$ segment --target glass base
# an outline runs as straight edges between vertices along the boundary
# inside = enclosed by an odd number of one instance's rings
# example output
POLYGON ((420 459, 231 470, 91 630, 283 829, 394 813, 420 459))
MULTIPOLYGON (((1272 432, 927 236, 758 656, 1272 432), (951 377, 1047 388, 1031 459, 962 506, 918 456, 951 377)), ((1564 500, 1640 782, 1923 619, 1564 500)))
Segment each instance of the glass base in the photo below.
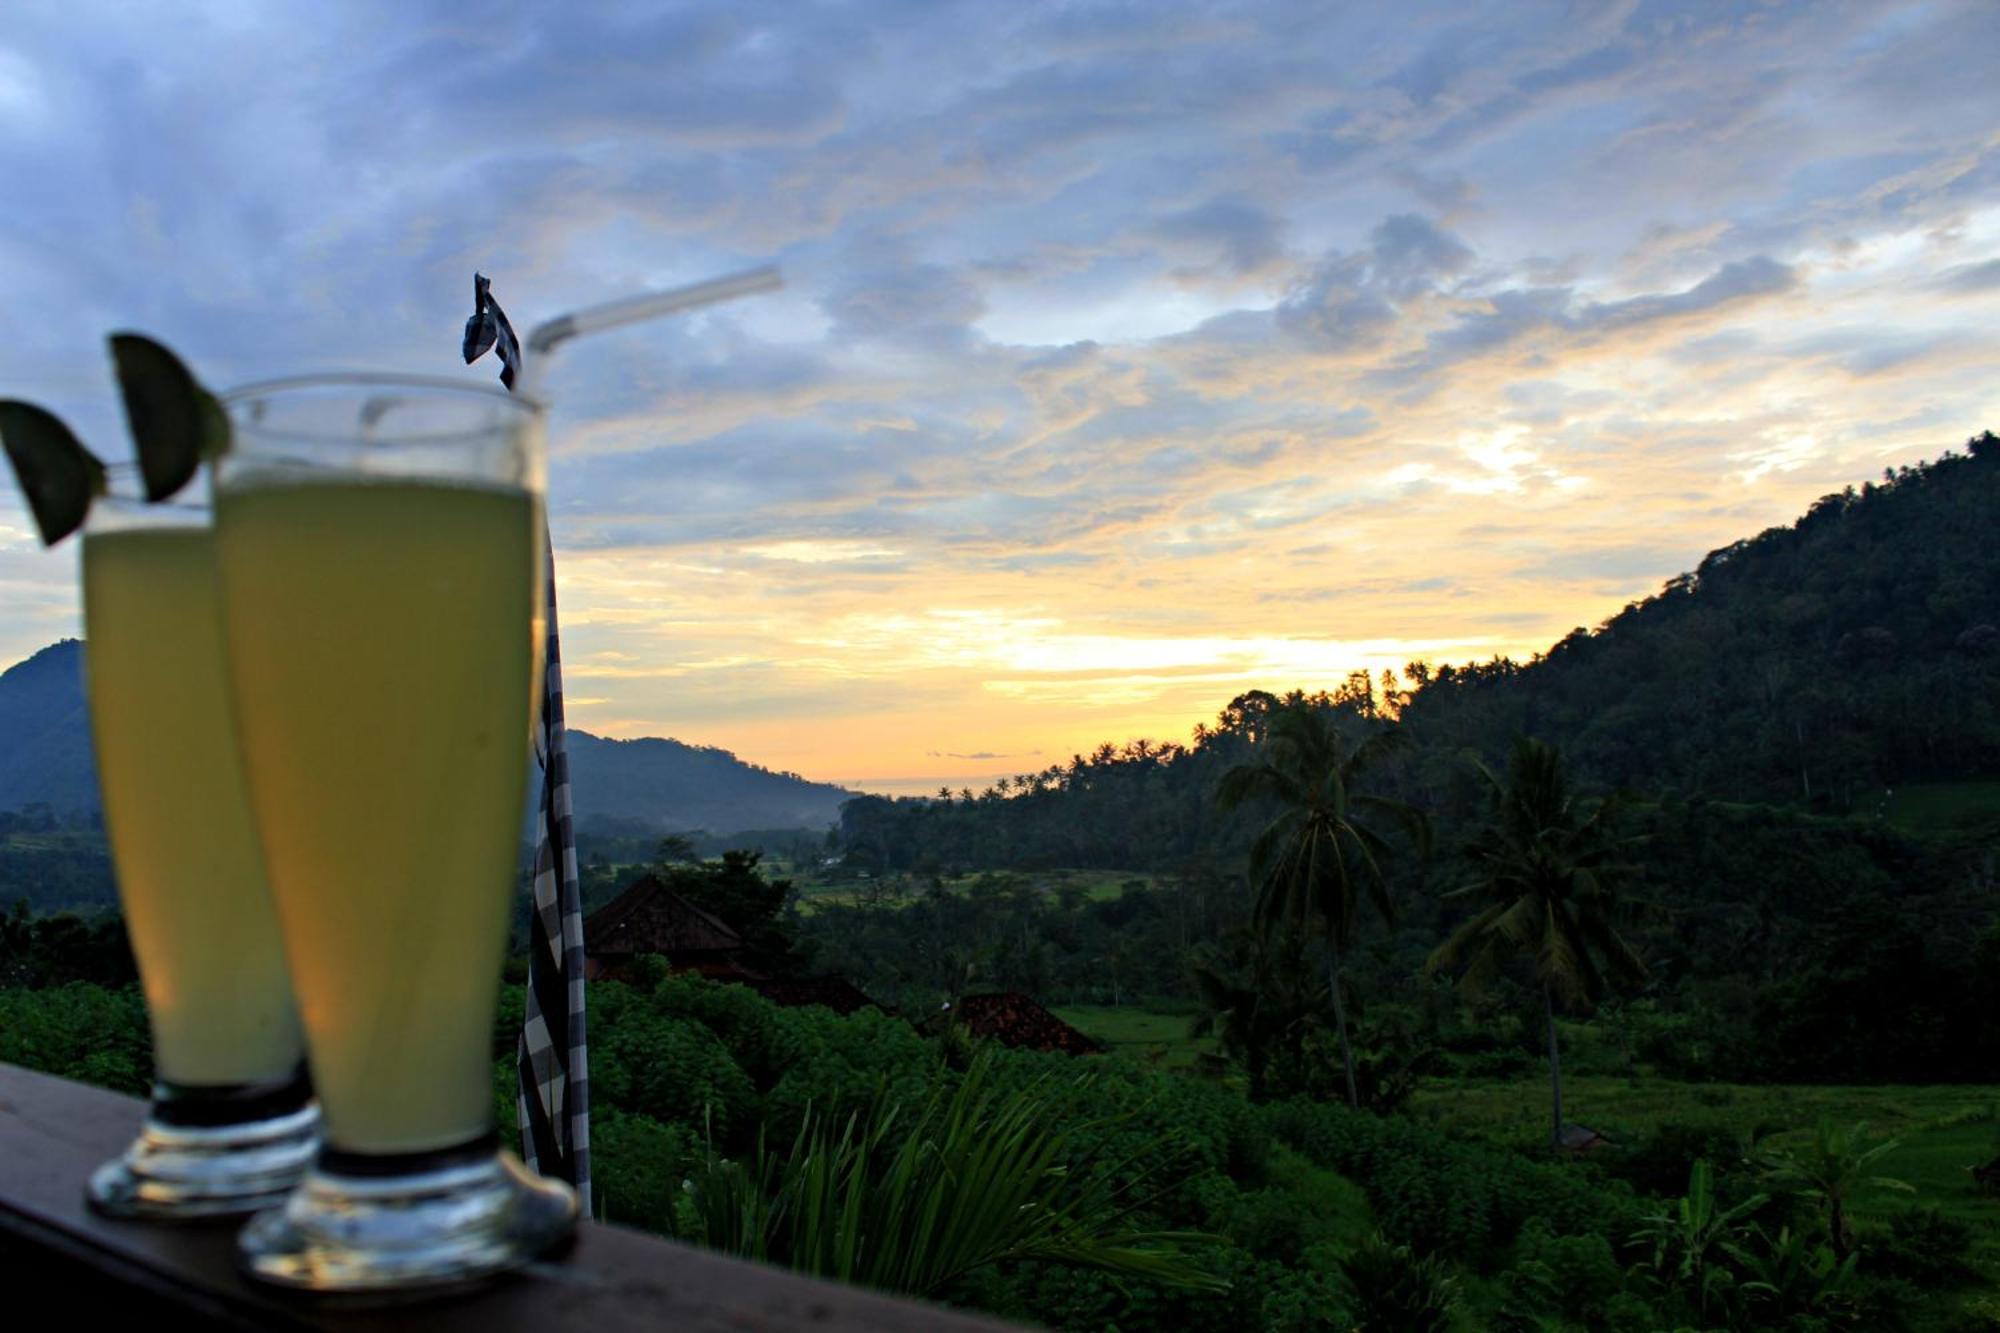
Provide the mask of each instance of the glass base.
POLYGON ((282 1207, 256 1215, 242 1232, 238 1246, 245 1271, 258 1280, 294 1289, 354 1293, 409 1291, 459 1285, 523 1265, 569 1240, 578 1217, 577 1198, 568 1185, 533 1175, 490 1136, 461 1149, 386 1157, 326 1150, 282 1207))
POLYGON ((85 1194, 92 1207, 104 1215, 160 1221, 199 1220, 244 1215, 281 1204, 303 1176, 320 1145, 320 1114, 303 1073, 286 1083, 253 1087, 193 1088, 158 1085, 139 1135, 120 1157, 104 1164, 90 1177, 85 1194))

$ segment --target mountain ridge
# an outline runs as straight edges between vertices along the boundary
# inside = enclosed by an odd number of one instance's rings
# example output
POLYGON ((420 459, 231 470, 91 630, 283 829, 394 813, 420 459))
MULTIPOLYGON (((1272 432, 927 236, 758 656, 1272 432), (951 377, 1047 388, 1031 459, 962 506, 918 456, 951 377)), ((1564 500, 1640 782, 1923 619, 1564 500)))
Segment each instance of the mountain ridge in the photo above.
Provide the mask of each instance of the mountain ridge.
MULTIPOLYGON (((621 740, 570 727, 568 737, 573 803, 580 830, 603 824, 641 827, 661 833, 702 829, 717 833, 792 828, 821 830, 837 821, 840 804, 859 793, 753 764, 724 749, 655 736, 621 740)), ((0 673, 0 811, 44 804, 59 816, 96 814, 100 807, 83 687, 85 643, 64 638, 0 673)))

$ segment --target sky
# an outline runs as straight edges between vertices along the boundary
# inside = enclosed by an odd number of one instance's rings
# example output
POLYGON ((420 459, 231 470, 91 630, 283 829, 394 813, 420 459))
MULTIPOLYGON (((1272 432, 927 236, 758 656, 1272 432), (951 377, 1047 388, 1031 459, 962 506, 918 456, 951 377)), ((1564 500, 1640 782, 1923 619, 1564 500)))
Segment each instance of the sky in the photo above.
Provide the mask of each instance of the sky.
MULTIPOLYGON (((847 3, 187 5, 11 0, 0 23, 0 393, 55 407, 106 457, 128 452, 101 338, 134 327, 168 340, 215 386, 315 368, 384 368, 486 380, 456 355, 477 269, 522 328, 579 305, 776 261, 784 291, 575 346, 549 367, 551 490, 570 724, 611 736, 669 735, 810 776, 888 792, 975 785, 1138 735, 1180 740, 1243 689, 1332 688, 1351 670, 1532 654, 1694 567, 1706 551, 1794 518, 1817 496, 1946 451, 2000 418, 2000 12, 1992 3, 1222 4, 847 3)), ((73 544, 45 553, 13 492, 0 493, 0 666, 79 630, 73 544)))

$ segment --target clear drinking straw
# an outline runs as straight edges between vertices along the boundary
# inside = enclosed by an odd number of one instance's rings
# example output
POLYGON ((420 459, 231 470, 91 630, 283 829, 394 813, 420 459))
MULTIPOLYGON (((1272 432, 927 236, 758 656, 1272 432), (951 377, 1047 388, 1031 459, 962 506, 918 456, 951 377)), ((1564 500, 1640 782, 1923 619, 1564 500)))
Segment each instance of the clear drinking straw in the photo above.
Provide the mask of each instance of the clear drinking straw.
POLYGON ((561 344, 573 338, 633 324, 782 287, 782 277, 776 265, 765 265, 686 286, 652 292, 590 307, 541 322, 530 331, 522 351, 521 392, 529 395, 537 382, 542 361, 561 344))

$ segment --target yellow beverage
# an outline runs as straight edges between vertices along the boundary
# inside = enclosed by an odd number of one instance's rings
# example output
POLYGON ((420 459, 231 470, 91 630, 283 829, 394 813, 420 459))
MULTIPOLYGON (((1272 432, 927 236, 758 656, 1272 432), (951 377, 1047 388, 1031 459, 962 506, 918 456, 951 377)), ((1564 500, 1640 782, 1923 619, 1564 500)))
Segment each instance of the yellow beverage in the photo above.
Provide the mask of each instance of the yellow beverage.
POLYGON ((491 1129, 491 1035, 508 924, 539 665, 542 543, 540 501, 518 490, 402 480, 287 482, 271 486, 248 481, 219 495, 216 518, 228 615, 227 638, 243 747, 330 1145, 354 1152, 412 1152, 460 1144, 491 1129))
POLYGON ((102 794, 125 918, 149 1005, 157 1070, 171 1084, 198 1086, 274 1083, 292 1077, 302 1056, 301 1037, 235 740, 228 696, 212 533, 205 526, 125 529, 86 535, 83 546, 89 699, 102 794))

